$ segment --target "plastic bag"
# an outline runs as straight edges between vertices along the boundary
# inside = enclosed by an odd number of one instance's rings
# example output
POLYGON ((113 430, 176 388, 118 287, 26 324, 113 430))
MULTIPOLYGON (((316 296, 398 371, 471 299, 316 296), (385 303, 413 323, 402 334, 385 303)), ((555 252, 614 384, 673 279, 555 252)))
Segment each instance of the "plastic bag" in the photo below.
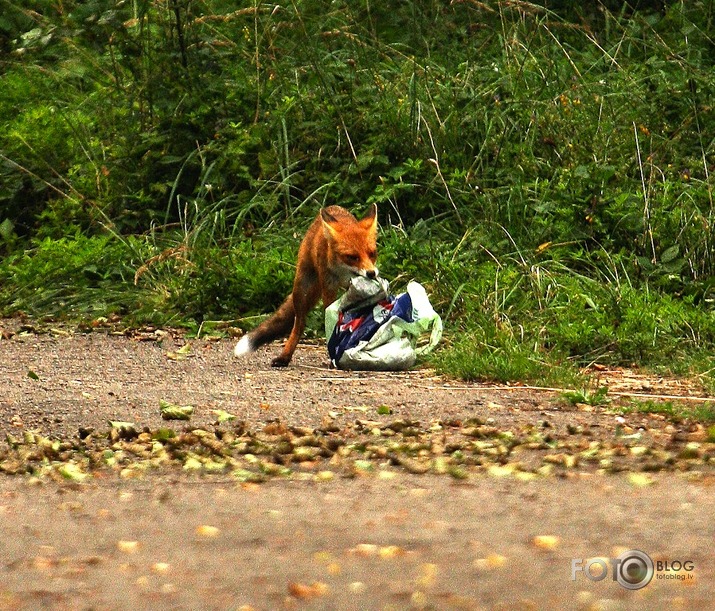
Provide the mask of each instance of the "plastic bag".
POLYGON ((341 369, 364 370, 405 370, 413 366, 418 356, 430 352, 442 337, 442 321, 431 305, 424 288, 418 282, 409 282, 406 293, 395 296, 389 295, 389 283, 382 278, 372 279, 359 276, 354 278, 345 294, 326 309, 325 328, 329 355, 334 366, 341 369), (429 340, 426 344, 418 346, 418 340, 430 330, 429 340))

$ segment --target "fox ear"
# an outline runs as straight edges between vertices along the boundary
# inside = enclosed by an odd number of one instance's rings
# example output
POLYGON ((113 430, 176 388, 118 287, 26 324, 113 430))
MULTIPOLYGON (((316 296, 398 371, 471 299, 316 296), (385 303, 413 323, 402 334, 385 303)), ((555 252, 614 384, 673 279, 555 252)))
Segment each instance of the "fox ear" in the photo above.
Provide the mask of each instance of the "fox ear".
POLYGON ((322 208, 320 211, 320 215, 323 221, 323 222, 328 224, 337 222, 337 219, 332 215, 328 212, 326 208, 322 208))
POLYGON ((329 213, 324 207, 320 213, 323 229, 325 237, 329 240, 333 240, 337 238, 338 230, 331 224, 338 222, 336 218, 329 213))
POLYGON ((366 214, 361 220, 360 223, 362 226, 373 234, 377 234, 377 206, 374 202, 366 214))
POLYGON ((372 219, 376 217, 377 215, 377 204, 373 203, 368 211, 365 215, 362 220, 372 219))

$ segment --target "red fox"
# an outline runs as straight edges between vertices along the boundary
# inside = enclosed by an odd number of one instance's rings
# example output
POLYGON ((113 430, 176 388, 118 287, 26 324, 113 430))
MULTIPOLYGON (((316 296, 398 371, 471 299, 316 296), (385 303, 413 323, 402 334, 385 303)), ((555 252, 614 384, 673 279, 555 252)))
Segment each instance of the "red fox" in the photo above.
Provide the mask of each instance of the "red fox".
POLYGON ((377 278, 378 270, 375 264, 377 257, 377 207, 375 203, 361 221, 340 206, 329 206, 321 210, 307 232, 299 248, 293 291, 273 315, 248 334, 242 337, 235 347, 234 354, 239 357, 252 352, 261 346, 281 337, 289 336, 280 355, 271 361, 272 367, 286 367, 290 362, 297 345, 303 334, 308 314, 322 296, 324 309, 335 300, 339 288, 346 288, 354 276, 360 275, 370 278, 377 278))

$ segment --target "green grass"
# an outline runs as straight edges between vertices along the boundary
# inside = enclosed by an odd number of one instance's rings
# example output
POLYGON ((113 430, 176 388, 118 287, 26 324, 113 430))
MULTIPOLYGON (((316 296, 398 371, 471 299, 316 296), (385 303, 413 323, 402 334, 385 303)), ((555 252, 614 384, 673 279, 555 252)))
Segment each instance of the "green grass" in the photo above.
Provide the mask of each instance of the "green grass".
POLYGON ((540 352, 527 344, 513 341, 500 342, 501 346, 478 340, 474 335, 469 335, 442 351, 435 359, 434 364, 439 372, 448 374, 469 381, 499 382, 522 381, 548 387, 556 385, 568 385, 576 383, 581 377, 573 365, 553 360, 546 354, 540 352))
POLYGON ((569 390, 562 393, 562 395, 570 404, 584 404, 593 406, 603 405, 608 403, 607 395, 608 393, 608 386, 601 386, 594 389, 583 387, 579 389, 569 390))
MULTIPOLYGON (((715 404, 707 402, 703 403, 699 403, 672 401, 657 401, 650 400, 646 401, 631 401, 627 405, 620 407, 618 411, 625 414, 630 413, 645 413, 660 414, 665 416, 670 420, 677 423, 686 420, 690 420, 707 423, 715 423, 715 404)), ((715 427, 709 427, 707 433, 709 442, 715 440, 715 427)))

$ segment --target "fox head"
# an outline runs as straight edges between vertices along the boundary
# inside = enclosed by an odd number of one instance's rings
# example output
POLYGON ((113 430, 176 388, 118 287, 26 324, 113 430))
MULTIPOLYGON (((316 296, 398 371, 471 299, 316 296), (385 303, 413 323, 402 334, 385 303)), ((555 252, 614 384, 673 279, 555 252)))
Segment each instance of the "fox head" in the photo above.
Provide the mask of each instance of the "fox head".
POLYGON ((377 206, 373 204, 367 214, 359 220, 338 208, 344 214, 335 214, 333 208, 324 208, 321 212, 321 216, 324 234, 329 246, 329 253, 339 275, 346 284, 354 276, 361 275, 371 279, 378 277, 379 271, 375 264, 377 257, 377 206))

